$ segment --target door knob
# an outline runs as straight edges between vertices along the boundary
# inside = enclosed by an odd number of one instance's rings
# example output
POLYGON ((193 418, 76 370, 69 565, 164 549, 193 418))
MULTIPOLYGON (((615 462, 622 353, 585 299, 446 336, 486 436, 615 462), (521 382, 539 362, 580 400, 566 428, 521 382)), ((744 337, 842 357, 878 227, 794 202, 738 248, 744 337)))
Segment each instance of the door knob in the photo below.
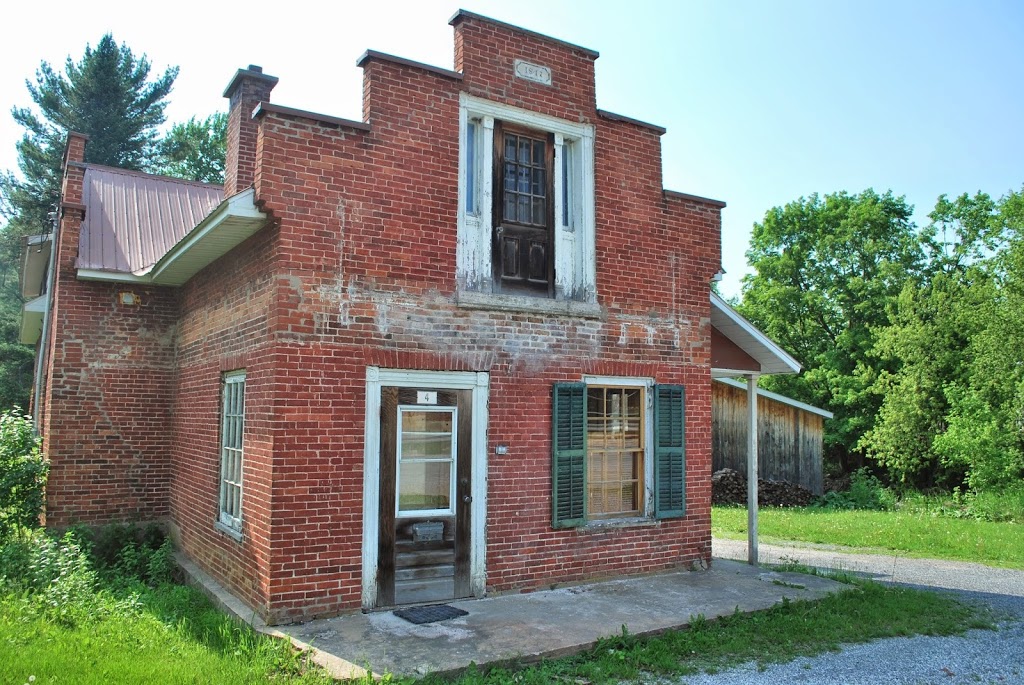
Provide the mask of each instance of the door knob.
POLYGON ((465 503, 469 503, 472 502, 472 496, 468 495, 464 495, 461 500, 465 503))

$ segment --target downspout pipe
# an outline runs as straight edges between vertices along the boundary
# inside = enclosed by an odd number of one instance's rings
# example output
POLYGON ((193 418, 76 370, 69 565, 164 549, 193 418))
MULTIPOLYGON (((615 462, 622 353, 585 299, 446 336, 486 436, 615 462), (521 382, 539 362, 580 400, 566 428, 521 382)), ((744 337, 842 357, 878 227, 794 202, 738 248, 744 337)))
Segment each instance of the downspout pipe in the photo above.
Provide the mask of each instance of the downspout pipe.
POLYGON ((48 354, 50 337, 51 313, 53 302, 54 283, 56 272, 55 263, 61 217, 61 204, 59 200, 54 215, 50 244, 50 253, 47 267, 46 290, 46 306, 43 313, 42 329, 39 346, 36 356, 32 409, 32 420, 36 434, 40 433, 43 381, 48 354))

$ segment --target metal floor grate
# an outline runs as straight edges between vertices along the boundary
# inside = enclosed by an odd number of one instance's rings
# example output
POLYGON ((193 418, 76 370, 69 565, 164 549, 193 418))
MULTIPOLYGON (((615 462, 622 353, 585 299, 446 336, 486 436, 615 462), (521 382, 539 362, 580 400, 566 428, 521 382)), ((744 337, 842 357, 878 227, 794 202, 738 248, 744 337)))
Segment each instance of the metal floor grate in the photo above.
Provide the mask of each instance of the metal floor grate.
POLYGON ((437 605, 414 607, 396 610, 392 613, 397 616, 406 620, 414 624, 423 624, 447 620, 463 616, 468 615, 467 611, 447 605, 437 605))

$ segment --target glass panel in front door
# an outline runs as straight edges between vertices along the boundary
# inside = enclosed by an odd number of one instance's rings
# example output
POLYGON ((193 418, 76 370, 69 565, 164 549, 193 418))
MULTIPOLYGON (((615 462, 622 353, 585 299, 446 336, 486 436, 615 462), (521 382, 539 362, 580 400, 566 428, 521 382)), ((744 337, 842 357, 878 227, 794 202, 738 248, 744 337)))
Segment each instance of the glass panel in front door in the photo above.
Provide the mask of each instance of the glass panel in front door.
POLYGON ((398 463, 397 474, 397 517, 446 516, 455 514, 454 509, 456 438, 456 407, 443 407, 429 408, 400 406, 399 411, 399 421, 397 441, 398 463))

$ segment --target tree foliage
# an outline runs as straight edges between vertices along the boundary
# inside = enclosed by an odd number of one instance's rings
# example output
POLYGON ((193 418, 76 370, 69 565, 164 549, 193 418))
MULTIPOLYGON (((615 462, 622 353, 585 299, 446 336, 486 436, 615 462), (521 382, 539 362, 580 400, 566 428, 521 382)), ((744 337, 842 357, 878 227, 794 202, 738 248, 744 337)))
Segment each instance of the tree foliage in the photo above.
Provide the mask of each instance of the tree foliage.
POLYGON ((164 122, 165 102, 178 72, 177 67, 171 67, 154 80, 150 80, 151 65, 145 55, 138 57, 125 45, 118 46, 110 34, 105 34, 94 49, 87 45, 82 59, 76 63, 69 55, 62 74, 44 61, 37 71, 35 81, 26 83, 35 108, 15 107, 12 111, 13 119, 27 131, 18 145, 20 179, 9 173, 5 175, 0 186, 8 219, 20 224, 22 231, 40 233, 49 228, 48 213, 52 211, 59 195, 61 167, 67 132, 73 130, 90 136, 86 152, 86 162, 133 169, 149 170, 157 160, 158 127, 164 122))
POLYGON ((968 382, 976 340, 990 322, 999 291, 989 260, 1004 245, 1006 232, 998 219, 998 206, 987 194, 979 193, 972 197, 965 194, 953 200, 941 195, 929 217, 931 221, 919 234, 926 258, 919 282, 908 282, 897 301, 890 307, 889 324, 880 330, 875 353, 891 370, 881 371, 874 389, 883 401, 873 428, 867 432, 858 445, 890 472, 892 479, 923 486, 958 484, 968 472, 969 464, 961 459, 942 459, 934 442, 948 430, 952 409, 950 397, 967 400, 959 390, 968 382))
POLYGON ((924 256, 910 218, 912 210, 902 197, 867 190, 854 196, 844 192, 821 196, 815 195, 769 210, 761 223, 755 224, 747 259, 756 272, 744 279, 741 312, 797 358, 805 370, 801 375, 765 378, 764 386, 812 404, 829 408, 836 416, 826 424, 826 447, 832 457, 848 469, 855 466, 857 440, 871 427, 881 401, 871 390, 880 370, 873 353, 878 329, 888 323, 888 305, 898 297, 906 280, 919 272, 924 256))
POLYGON ((848 470, 866 455, 892 481, 917 486, 992 488, 1019 482, 1024 473, 1024 278, 1024 193, 1011 193, 997 202, 984 193, 939 198, 926 226, 919 230, 909 221, 910 209, 901 198, 866 191, 854 197, 844 193, 802 200, 771 210, 755 229, 748 257, 757 272, 745 280, 742 312, 795 354, 807 370, 800 376, 769 379, 764 385, 835 412, 835 418, 826 423, 826 440, 831 454, 848 470))
POLYGON ((47 471, 47 466, 39 451, 39 439, 35 436, 30 418, 14 412, 0 413, 0 544, 7 542, 23 529, 38 527, 43 507, 43 492, 47 471))
POLYGON ((227 115, 223 113, 216 113, 204 119, 192 118, 188 122, 174 124, 170 131, 160 144, 161 164, 159 172, 171 176, 209 183, 223 184, 224 177, 227 121, 227 115))

